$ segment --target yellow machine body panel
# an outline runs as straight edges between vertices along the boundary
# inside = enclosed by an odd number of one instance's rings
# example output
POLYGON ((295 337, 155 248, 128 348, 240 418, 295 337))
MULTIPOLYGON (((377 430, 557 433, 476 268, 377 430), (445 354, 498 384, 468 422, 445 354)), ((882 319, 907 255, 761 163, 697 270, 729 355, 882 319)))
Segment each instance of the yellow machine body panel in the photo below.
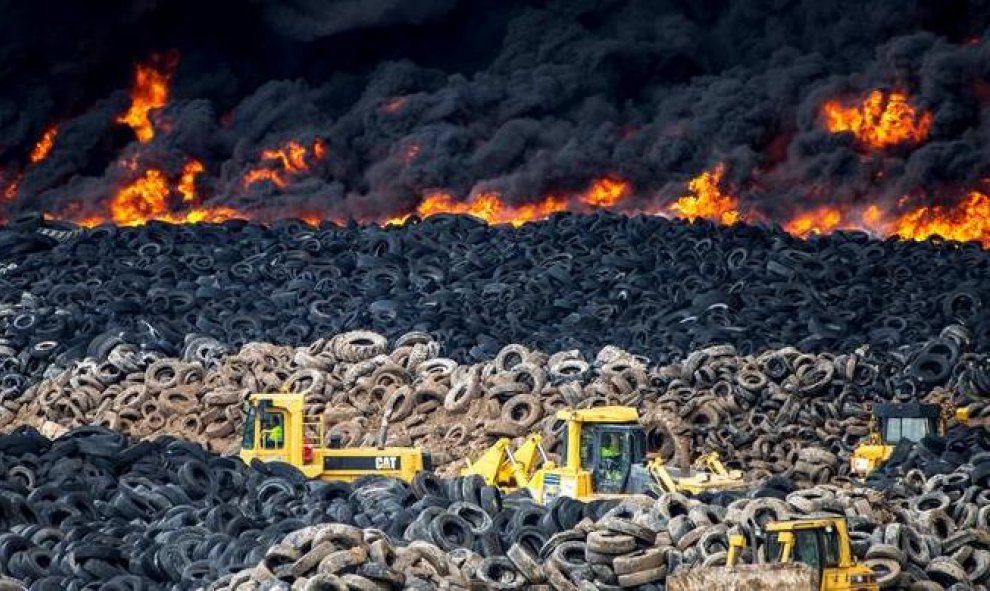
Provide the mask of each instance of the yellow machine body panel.
POLYGON ((410 481, 419 471, 431 469, 429 455, 419 448, 395 447, 375 447, 341 448, 328 446, 321 417, 305 415, 303 394, 254 394, 250 398, 239 457, 248 464, 255 459, 262 461, 279 461, 291 464, 308 477, 329 480, 352 481, 359 477, 371 474, 388 476, 410 481))
POLYGON ((877 437, 859 445, 854 449, 850 457, 850 466, 853 473, 863 478, 872 472, 889 459, 893 452, 894 446, 888 445, 884 445, 877 437))
POLYGON ((818 589, 822 591, 877 591, 879 587, 870 568, 855 561, 849 540, 847 525, 844 518, 820 518, 773 522, 766 525, 764 531, 767 553, 767 563, 740 565, 738 561, 747 541, 741 534, 729 536, 729 551, 725 567, 691 569, 676 573, 668 578, 668 589, 675 591, 700 591, 754 589, 818 589))

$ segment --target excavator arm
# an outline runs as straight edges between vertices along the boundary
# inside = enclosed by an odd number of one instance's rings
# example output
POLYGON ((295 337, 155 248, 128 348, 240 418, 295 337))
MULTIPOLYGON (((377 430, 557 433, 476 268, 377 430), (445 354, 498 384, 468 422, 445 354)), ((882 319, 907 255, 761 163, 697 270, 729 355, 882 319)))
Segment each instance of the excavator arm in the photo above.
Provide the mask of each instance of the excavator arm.
POLYGON ((472 463, 469 459, 467 465, 461 472, 463 476, 480 475, 487 485, 505 488, 522 488, 528 485, 536 469, 541 465, 551 464, 542 449, 542 435, 532 433, 514 452, 511 448, 511 439, 501 438, 472 463))
POLYGON ((701 455, 695 460, 694 465, 695 469, 709 471, 714 474, 724 476, 728 476, 728 471, 722 463, 721 463, 719 454, 715 451, 714 451, 701 455))

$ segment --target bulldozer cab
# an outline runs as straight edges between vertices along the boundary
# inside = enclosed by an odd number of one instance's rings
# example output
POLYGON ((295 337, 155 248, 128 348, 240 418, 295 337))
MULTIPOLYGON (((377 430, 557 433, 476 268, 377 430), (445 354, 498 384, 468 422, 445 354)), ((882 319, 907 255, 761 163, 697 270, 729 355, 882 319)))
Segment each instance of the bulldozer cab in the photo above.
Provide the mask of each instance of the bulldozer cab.
MULTIPOLYGON (((578 469, 590 472, 593 487, 596 492, 602 494, 620 494, 626 491, 634 466, 641 465, 646 459, 646 436, 642 427, 636 424, 581 423, 579 464, 578 469)), ((567 444, 564 453, 567 458, 567 444)))
POLYGON ((903 440, 918 442, 926 436, 940 434, 940 426, 941 410, 939 406, 932 404, 913 404, 876 404, 873 409, 873 419, 884 445, 894 445, 903 440))
POLYGON ((319 417, 308 417, 304 415, 302 396, 285 394, 256 394, 249 399, 245 415, 240 456, 246 463, 256 458, 265 461, 284 461, 298 466, 314 463, 314 449, 321 447, 323 436, 323 425, 319 417))
POLYGON ((798 562, 806 565, 821 576, 825 568, 837 568, 841 566, 840 537, 834 526, 829 524, 804 528, 795 528, 791 531, 771 532, 767 539, 767 556, 769 562, 798 562))
POLYGON ((638 411, 632 407, 610 406, 586 409, 557 411, 557 419, 564 422, 562 442, 562 467, 551 466, 537 471, 527 486, 539 502, 548 503, 559 495, 580 499, 601 495, 616 495, 632 492, 643 492, 636 489, 643 476, 647 442, 645 431, 638 422, 638 411))
MULTIPOLYGON (((808 567, 817 583, 816 588, 823 590, 877 590, 874 574, 868 567, 856 563, 849 540, 845 518, 831 518, 819 518, 774 522, 767 524, 760 536, 765 540, 765 562, 771 564, 800 564, 808 567)), ((726 565, 730 568, 737 566, 737 560, 746 543, 742 535, 730 536, 730 550, 726 565)))

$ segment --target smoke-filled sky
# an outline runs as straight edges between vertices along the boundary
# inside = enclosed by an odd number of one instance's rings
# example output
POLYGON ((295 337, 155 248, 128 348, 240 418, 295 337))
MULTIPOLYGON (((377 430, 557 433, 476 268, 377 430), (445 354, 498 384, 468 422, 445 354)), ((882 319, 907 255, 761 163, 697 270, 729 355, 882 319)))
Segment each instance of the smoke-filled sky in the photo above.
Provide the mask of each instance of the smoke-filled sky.
POLYGON ((42 209, 64 217, 106 216, 111 197, 153 167, 172 184, 169 207, 183 207, 180 178, 191 159, 204 164, 194 182, 197 205, 230 207, 264 219, 306 211, 337 219, 381 220, 415 210, 427 193, 441 188, 460 200, 490 190, 514 206, 553 194, 574 194, 605 176, 629 181, 634 193, 620 206, 633 212, 676 199, 691 178, 724 163, 724 184, 739 196, 739 209, 778 223, 825 203, 890 210, 958 201, 988 176, 990 51, 986 38, 990 3, 979 1, 682 1, 254 0, 84 2, 7 0, 0 3, 0 177, 17 185, 1 208, 8 218, 20 211, 42 209), (822 107, 829 100, 854 107, 878 89, 885 99, 900 92, 917 114, 929 117, 922 136, 877 148, 853 134, 827 130, 822 107), (145 144, 119 119, 128 109, 139 62, 170 72, 167 105, 150 113, 154 136, 145 144), (33 165, 32 148, 52 125, 58 126, 50 154, 33 165), (295 140, 306 152, 282 160, 262 154, 295 140), (279 181, 246 182, 250 170, 281 169, 279 181))

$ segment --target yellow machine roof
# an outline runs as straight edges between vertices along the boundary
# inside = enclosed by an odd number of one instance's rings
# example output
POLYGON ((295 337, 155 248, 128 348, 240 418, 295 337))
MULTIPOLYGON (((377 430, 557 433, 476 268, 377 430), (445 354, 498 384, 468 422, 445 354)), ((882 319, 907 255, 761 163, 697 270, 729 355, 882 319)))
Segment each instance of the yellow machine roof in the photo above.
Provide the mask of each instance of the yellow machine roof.
POLYGON ((633 407, 623 406, 604 406, 585 409, 573 409, 561 410, 557 412, 557 418, 561 420, 567 420, 580 422, 597 423, 633 423, 638 422, 639 418, 637 409, 633 407))
POLYGON ((768 531, 787 531, 795 529, 815 529, 830 526, 836 526, 840 523, 846 521, 841 516, 834 518, 824 518, 802 519, 791 520, 772 522, 766 524, 765 529, 768 531))
POLYGON ((256 404, 260 401, 265 400, 269 400, 274 405, 287 406, 297 404, 302 404, 304 400, 304 394, 300 393, 284 393, 276 392, 274 393, 259 393, 251 394, 248 399, 251 404, 256 404))

